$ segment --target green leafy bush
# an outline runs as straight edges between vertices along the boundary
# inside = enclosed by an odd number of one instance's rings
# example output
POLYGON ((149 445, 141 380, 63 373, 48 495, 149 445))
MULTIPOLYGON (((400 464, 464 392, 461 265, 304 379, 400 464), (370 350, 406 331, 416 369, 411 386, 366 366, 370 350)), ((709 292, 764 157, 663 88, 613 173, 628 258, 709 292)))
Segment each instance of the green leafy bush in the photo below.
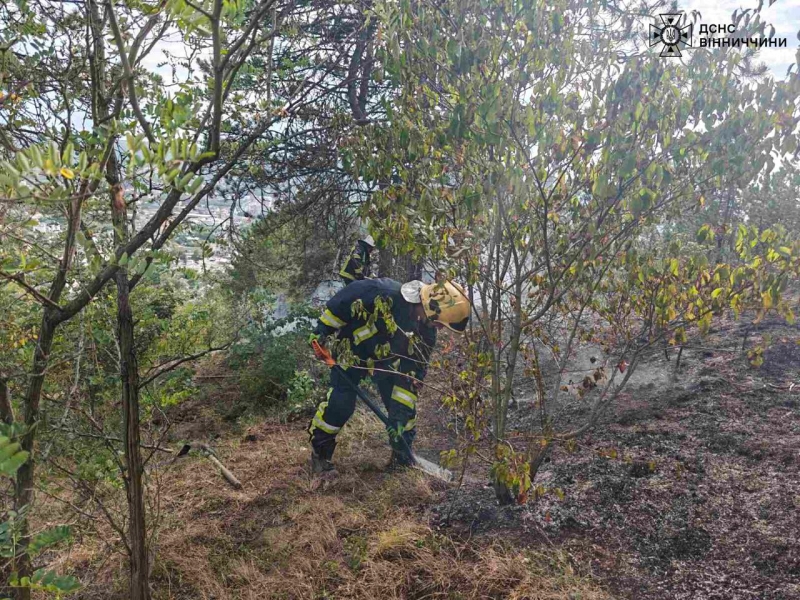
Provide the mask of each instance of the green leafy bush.
POLYGON ((297 370, 289 383, 287 394, 287 419, 297 418, 313 410, 322 392, 322 388, 319 386, 314 378, 307 370, 297 370))
MULTIPOLYGON (((73 592, 80 588, 80 584, 75 577, 59 575, 45 568, 41 568, 35 571, 31 577, 20 578, 13 572, 8 582, 11 587, 23 587, 54 594, 56 598, 60 598, 65 594, 73 592)), ((15 480, 18 469, 28 460, 28 453, 19 449, 21 445, 13 439, 19 434, 19 429, 14 426, 3 425, 0 429, 0 473, 15 480)), ((27 515, 28 507, 24 506, 18 510, 7 510, 0 525, 0 558, 13 559, 19 555, 18 541, 21 535, 21 526, 27 515)), ((69 526, 60 525, 44 530, 33 535, 26 552, 32 556, 37 556, 47 549, 71 537, 71 530, 69 526)))
POLYGON ((34 590, 48 592, 54 594, 56 598, 60 598, 64 595, 76 591, 81 587, 79 583, 73 576, 61 576, 52 571, 44 569, 37 569, 30 578, 26 577, 19 579, 12 577, 10 584, 14 587, 25 587, 34 590))
POLYGON ((307 340, 319 311, 306 305, 291 307, 287 317, 262 323, 253 323, 243 331, 243 341, 235 346, 230 353, 229 365, 239 373, 244 400, 258 409, 277 409, 283 412, 302 412, 314 395, 314 380, 311 372, 314 362, 307 340))

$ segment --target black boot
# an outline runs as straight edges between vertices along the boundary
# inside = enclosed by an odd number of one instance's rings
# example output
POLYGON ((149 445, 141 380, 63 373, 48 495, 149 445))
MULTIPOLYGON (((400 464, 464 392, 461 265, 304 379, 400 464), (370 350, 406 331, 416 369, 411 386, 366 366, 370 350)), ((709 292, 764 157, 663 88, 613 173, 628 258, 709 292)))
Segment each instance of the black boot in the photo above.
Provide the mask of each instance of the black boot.
POLYGON ((414 464, 413 458, 409 455, 407 451, 400 450, 393 448, 391 458, 388 467, 388 471, 397 471, 412 467, 414 464))
POLYGON ((316 448, 312 448, 311 461, 311 469, 313 474, 331 473, 335 473, 335 467, 331 461, 332 455, 336 445, 335 441, 331 441, 320 447, 316 448))

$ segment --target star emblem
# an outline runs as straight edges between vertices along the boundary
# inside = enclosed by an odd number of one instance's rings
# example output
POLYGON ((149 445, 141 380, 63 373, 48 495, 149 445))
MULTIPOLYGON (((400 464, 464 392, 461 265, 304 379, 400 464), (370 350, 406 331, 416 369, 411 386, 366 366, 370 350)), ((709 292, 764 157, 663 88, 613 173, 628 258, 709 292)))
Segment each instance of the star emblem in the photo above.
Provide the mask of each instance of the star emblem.
POLYGON ((661 14, 660 17, 663 23, 663 28, 651 23, 649 31, 649 46, 653 46, 660 43, 664 45, 660 57, 681 57, 680 48, 692 47, 692 24, 681 27, 680 24, 684 14, 680 13, 678 14, 661 14))

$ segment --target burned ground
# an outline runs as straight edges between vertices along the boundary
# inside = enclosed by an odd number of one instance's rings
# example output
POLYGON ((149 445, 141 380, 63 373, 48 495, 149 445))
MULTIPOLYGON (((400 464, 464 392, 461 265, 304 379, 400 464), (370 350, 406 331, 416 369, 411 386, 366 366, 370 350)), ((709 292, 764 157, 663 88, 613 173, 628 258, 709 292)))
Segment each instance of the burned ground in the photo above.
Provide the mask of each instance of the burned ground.
MULTIPOLYGON (((703 349, 683 351, 683 366, 676 381, 671 381, 673 365, 657 352, 650 357, 638 385, 630 386, 601 424, 570 453, 557 447, 542 468, 535 484, 541 485, 545 495, 523 507, 496 507, 491 490, 484 485, 466 484, 431 511, 433 520, 443 529, 462 535, 495 536, 516 541, 517 545, 539 547, 550 544, 568 551, 581 565, 591 565, 592 572, 620 598, 642 599, 681 598, 692 599, 800 599, 800 411, 800 352, 796 329, 771 323, 750 334, 748 344, 756 344, 767 331, 775 341, 759 370, 731 347, 743 341, 735 327, 712 335, 703 349)), ((531 407, 521 403, 511 422, 523 430, 531 407)), ((580 421, 580 406, 571 417, 580 421)))

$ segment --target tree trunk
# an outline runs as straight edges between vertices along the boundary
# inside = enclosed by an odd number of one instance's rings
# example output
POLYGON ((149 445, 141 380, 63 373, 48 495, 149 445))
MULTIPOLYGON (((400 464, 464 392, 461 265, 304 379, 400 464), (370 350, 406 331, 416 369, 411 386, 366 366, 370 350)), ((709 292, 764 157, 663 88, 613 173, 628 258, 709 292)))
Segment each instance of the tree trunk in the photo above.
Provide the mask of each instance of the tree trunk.
MULTIPOLYGON (((121 401, 123 412, 123 437, 125 445, 125 480, 129 514, 130 587, 129 592, 131 600, 149 600, 150 595, 143 480, 143 466, 140 447, 139 394, 138 364, 134 342, 134 326, 130 298, 130 285, 127 268, 122 265, 115 276, 117 291, 117 332, 120 356, 121 401)), ((111 192, 111 207, 117 245, 127 242, 128 228, 125 202, 122 187, 117 181, 113 181, 111 192)), ((108 180, 115 180, 116 173, 109 167, 108 180)))
MULTIPOLYGON (((57 325, 71 318, 55 307, 59 301, 66 284, 67 277, 75 252, 76 234, 80 228, 82 197, 76 197, 71 200, 68 206, 68 225, 63 254, 56 274, 51 285, 48 297, 50 303, 43 310, 27 393, 24 398, 24 421, 25 431, 20 440, 21 449, 29 453, 29 458, 18 471, 15 489, 15 506, 18 510, 32 503, 34 495, 34 448, 42 390, 57 325)), ((27 518, 23 518, 20 527, 20 535, 17 547, 20 554, 15 558, 19 578, 30 577, 32 573, 30 558, 26 551, 30 538, 27 518)), ((16 595, 17 600, 30 600, 30 588, 17 588, 16 595)))
POLYGON ((378 274, 379 277, 390 277, 392 274, 392 254, 388 248, 381 248, 379 251, 378 274))
POLYGON ((0 420, 9 425, 13 423, 14 419, 13 408, 11 400, 11 395, 7 379, 0 374, 0 420))
POLYGON ((407 276, 411 271, 411 258, 408 254, 404 255, 394 256, 393 265, 390 277, 394 279, 404 281, 407 276))
MULTIPOLYGON (((44 378, 56 327, 51 309, 45 307, 34 354, 34 361, 28 390, 24 402, 24 422, 26 429, 20 440, 21 449, 29 453, 29 458, 17 472, 15 495, 15 508, 18 510, 31 504, 33 499, 34 467, 34 447, 36 426, 39 416, 39 406, 44 378)), ((32 576, 32 568, 30 558, 27 552, 15 557, 17 574, 20 578, 32 576)), ((24 518, 20 524, 19 548, 26 549, 30 540, 28 520, 24 518)), ((30 588, 16 588, 16 600, 31 600, 30 588)))
MULTIPOLYGON (((494 404, 494 419, 493 426, 496 445, 502 444, 505 437, 506 421, 510 395, 504 394, 505 388, 502 379, 502 357, 503 323, 501 282, 503 275, 503 270, 501 257, 502 245, 501 200, 499 195, 496 202, 495 227, 493 245, 494 255, 493 274, 494 284, 492 292, 491 315, 489 320, 491 336, 497 336, 488 340, 491 346, 492 360, 492 382, 491 393, 494 404)), ((514 503, 516 499, 506 482, 502 481, 496 476, 491 480, 497 500, 500 505, 506 505, 514 503)))
POLYGON ((421 280, 422 277, 423 265, 422 261, 411 261, 408 267, 407 276, 407 281, 416 280, 421 280))
POLYGON ((539 469, 552 448, 553 447, 549 444, 543 448, 540 448, 532 458, 529 465, 529 476, 532 485, 534 482, 539 469))
POLYGON ((499 505, 504 506, 511 505, 516 503, 516 499, 507 485, 496 478, 493 478, 491 483, 495 492, 496 499, 499 505))
MULTIPOLYGON (((14 421, 13 409, 10 390, 8 386, 8 379, 0 373, 0 420, 7 425, 12 425, 14 421)), ((0 593, 4 597, 13 593, 12 589, 7 585, 13 569, 13 565, 7 563, 0 567, 0 593)))
POLYGON ((495 407, 494 434, 498 444, 504 439, 507 413, 507 399, 503 392, 501 374, 502 376, 502 353, 500 349, 503 339, 502 320, 503 316, 501 307, 502 297, 501 286, 503 273, 501 256, 502 234, 502 227, 500 211, 500 200, 498 196, 496 207, 494 241, 495 256, 494 261, 494 287, 492 291, 492 301, 490 321, 491 325, 490 330, 492 335, 496 335, 496 339, 491 339, 493 363, 492 370, 492 395, 495 407))
POLYGON ((120 376, 122 388, 123 425, 125 446, 126 486, 130 524, 129 528, 130 564, 130 600, 149 600, 150 596, 148 576, 149 571, 146 538, 146 519, 144 503, 144 492, 142 479, 143 467, 140 446, 138 367, 134 341, 134 329, 132 312, 129 300, 129 284, 126 269, 120 269, 116 276, 117 292, 117 321, 121 360, 120 365, 120 376))

